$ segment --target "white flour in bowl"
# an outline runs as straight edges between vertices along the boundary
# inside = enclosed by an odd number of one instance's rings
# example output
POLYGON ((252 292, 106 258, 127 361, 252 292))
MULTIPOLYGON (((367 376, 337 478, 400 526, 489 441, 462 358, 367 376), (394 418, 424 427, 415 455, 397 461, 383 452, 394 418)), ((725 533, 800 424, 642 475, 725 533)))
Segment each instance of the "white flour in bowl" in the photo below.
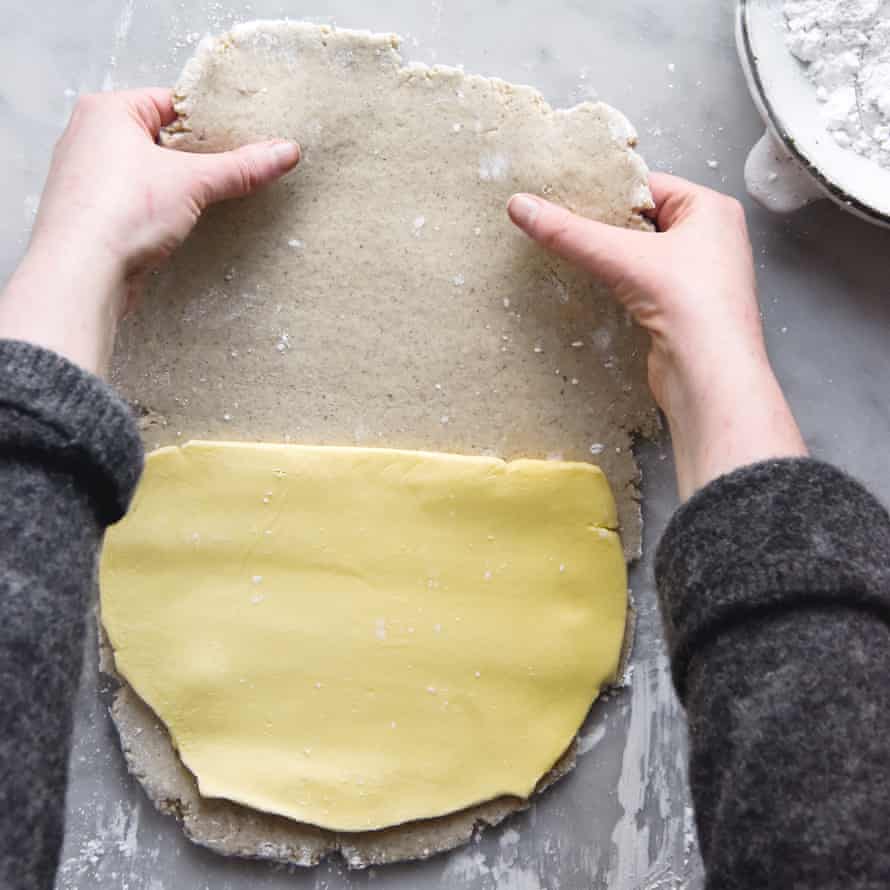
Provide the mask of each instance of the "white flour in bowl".
POLYGON ((787 43, 791 52, 807 66, 808 76, 816 86, 827 128, 838 143, 890 169, 890 2, 886 0, 785 0, 784 9, 788 32, 787 43))

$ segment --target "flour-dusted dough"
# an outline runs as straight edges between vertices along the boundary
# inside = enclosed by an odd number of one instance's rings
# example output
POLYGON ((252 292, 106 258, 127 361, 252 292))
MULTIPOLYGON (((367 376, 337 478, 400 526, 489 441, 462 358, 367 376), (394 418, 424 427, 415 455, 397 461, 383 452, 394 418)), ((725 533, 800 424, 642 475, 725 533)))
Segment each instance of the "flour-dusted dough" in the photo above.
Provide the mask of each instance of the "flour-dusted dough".
POLYGON ((368 831, 443 816, 505 796, 527 798, 569 746, 599 691, 616 680, 627 612, 626 572, 612 495, 601 471, 589 464, 485 458, 387 450, 193 442, 152 454, 128 518, 109 532, 101 565, 101 608, 118 671, 164 722, 205 797, 222 798, 335 831, 368 831))
MULTIPOLYGON (((283 23, 254 23, 203 45, 176 87, 181 118, 164 139, 172 147, 196 151, 216 150, 268 135, 296 138, 304 148, 304 162, 292 176, 249 201, 214 208, 165 273, 139 315, 124 326, 115 363, 114 380, 140 408, 150 447, 197 438, 286 440, 424 448, 513 457, 559 454, 569 459, 591 459, 605 469, 614 486, 627 556, 639 553, 638 471, 630 451, 632 433, 654 431, 658 419, 645 384, 645 341, 599 287, 523 239, 507 222, 503 205, 514 190, 539 192, 590 216, 621 225, 647 227, 638 210, 651 206, 644 163, 632 150, 635 134, 622 115, 600 104, 553 112, 535 91, 444 69, 401 68, 396 38, 283 23)), ((203 800, 147 710, 124 685, 113 710, 130 766, 160 808, 179 814, 190 837, 221 852, 308 863, 337 848, 356 866, 431 855, 469 839, 474 823, 493 824, 524 803, 506 798, 453 817, 381 832, 329 836, 231 804, 203 800)))
POLYGON ((639 210, 652 206, 645 164, 632 148, 636 134, 623 116, 603 103, 553 111, 535 90, 444 68, 402 68, 395 38, 297 23, 247 24, 201 47, 177 86, 179 120, 164 141, 172 147, 194 151, 218 150, 270 135, 300 140, 304 161, 286 180, 250 200, 214 208, 163 275, 139 314, 122 329, 113 378, 157 421, 146 438, 152 446, 199 438, 375 445, 498 455, 592 460, 604 468, 616 493, 627 556, 639 555, 640 525, 632 436, 657 428, 657 413, 646 384, 646 338, 590 277, 555 259, 514 229, 504 210, 509 196, 519 189, 539 193, 588 216, 627 227, 649 227, 639 210))

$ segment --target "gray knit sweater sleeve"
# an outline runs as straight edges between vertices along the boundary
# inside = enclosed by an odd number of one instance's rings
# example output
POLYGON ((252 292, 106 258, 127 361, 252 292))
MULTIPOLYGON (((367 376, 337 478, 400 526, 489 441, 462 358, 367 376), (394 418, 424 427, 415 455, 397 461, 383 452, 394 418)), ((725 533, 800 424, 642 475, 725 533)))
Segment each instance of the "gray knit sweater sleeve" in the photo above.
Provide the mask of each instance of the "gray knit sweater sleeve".
POLYGON ((871 890, 890 887, 890 603, 890 518, 877 501, 855 482, 834 468, 812 460, 785 460, 755 465, 720 479, 696 495, 674 517, 658 549, 656 571, 675 684, 687 710, 690 735, 690 778, 709 890, 871 890))
MULTIPOLYGON (((890 886, 890 851, 885 838, 890 819, 890 619, 890 518, 870 495, 838 471, 813 461, 782 461, 747 468, 710 485, 676 514, 658 550, 657 573, 676 684, 690 716, 691 782, 710 890, 873 890, 890 886)), ((141 470, 143 449, 127 408, 107 386, 52 353, 20 343, 0 341, 0 758, 0 889, 50 890, 61 845, 72 704, 80 670, 85 617, 102 533, 126 511, 141 470)))
POLYGON ((141 471, 143 449, 126 405, 103 383, 51 352, 18 342, 0 341, 0 734, 0 886, 5 890, 47 890, 52 887, 62 840, 67 763, 72 720, 71 711, 81 667, 85 617, 93 585, 97 552, 105 528, 124 514, 141 471))

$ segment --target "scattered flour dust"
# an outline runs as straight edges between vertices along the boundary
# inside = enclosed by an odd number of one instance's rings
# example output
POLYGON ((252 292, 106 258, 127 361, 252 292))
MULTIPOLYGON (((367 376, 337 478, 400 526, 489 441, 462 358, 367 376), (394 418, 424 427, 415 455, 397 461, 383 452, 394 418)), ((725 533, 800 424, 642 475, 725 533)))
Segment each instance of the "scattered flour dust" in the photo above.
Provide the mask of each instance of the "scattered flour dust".
POLYGON ((660 654, 636 665, 631 677, 630 722, 617 789, 617 800, 623 811, 612 834, 614 853, 607 886, 637 890, 677 890, 683 886, 694 845, 694 833, 689 831, 685 801, 672 792, 680 785, 685 768, 685 755, 682 746, 672 743, 674 727, 680 718, 680 707, 673 693, 669 662, 666 655, 660 654))
POLYGON ((35 222, 39 207, 40 199, 40 195, 29 195, 24 199, 23 206, 24 218, 26 229, 30 232, 35 222))
MULTIPOLYGON (((91 879, 97 877, 106 859, 116 863, 121 855, 127 860, 133 860, 139 852, 140 804, 131 808, 118 801, 110 812, 97 807, 94 833, 83 840, 75 853, 60 864, 56 884, 57 890, 77 890, 92 883, 91 879)), ((129 882, 125 881, 121 890, 129 890, 129 882)))
POLYGON ((784 9, 788 32, 786 40, 790 51, 807 66, 808 76, 815 85, 827 127, 838 144, 890 169, 890 4, 883 0, 785 0, 784 9))
POLYGON ((509 157, 501 153, 485 154, 480 157, 479 168, 479 178, 483 181, 502 181, 506 180, 511 166, 511 162, 509 157))
POLYGON ((491 863, 483 853, 476 850, 461 850, 451 854, 442 876, 441 886, 450 888, 465 886, 479 887, 485 890, 547 890, 547 886, 541 882, 537 870, 520 862, 519 849, 520 833, 513 828, 507 828, 499 838, 498 851, 491 863))
POLYGON ((135 8, 135 0, 126 0, 116 27, 112 45, 113 49, 109 61, 109 66, 103 79, 102 90, 106 92, 115 89, 118 85, 115 74, 119 59, 125 48, 132 26, 135 8))

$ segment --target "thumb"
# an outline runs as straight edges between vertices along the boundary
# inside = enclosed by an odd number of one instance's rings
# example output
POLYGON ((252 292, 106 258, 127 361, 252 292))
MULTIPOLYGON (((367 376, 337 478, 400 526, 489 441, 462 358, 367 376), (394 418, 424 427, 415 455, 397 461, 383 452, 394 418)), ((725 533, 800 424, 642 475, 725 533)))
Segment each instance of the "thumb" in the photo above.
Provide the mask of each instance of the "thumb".
POLYGON ((215 154, 193 156, 206 194, 202 196, 208 205, 224 200, 245 197, 277 179, 295 167, 300 159, 300 148, 296 143, 278 140, 270 142, 250 144, 231 151, 215 154))
POLYGON ((508 210, 511 220, 535 241, 557 255, 585 269, 614 290, 622 283, 648 249, 649 234, 617 227, 587 219, 543 199, 527 194, 517 194, 510 199, 508 210))

